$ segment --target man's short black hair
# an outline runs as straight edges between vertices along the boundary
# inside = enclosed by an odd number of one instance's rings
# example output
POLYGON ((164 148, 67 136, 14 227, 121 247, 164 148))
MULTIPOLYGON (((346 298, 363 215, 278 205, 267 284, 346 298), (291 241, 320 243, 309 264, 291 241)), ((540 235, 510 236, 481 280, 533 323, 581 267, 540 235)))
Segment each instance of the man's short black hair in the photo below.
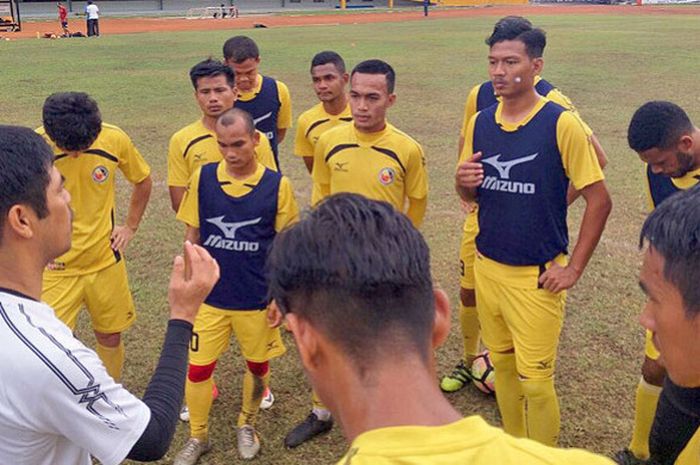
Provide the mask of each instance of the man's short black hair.
POLYGON ((21 127, 0 125, 0 241, 2 236, 5 220, 11 207, 18 204, 25 204, 32 208, 40 219, 48 215, 46 191, 50 181, 50 170, 53 163, 53 153, 51 149, 42 137, 30 129, 21 127))
POLYGON ((337 53, 333 51, 323 51, 316 54, 313 58, 311 64, 311 71, 314 67, 327 64, 333 64, 341 75, 346 72, 346 68, 345 63, 342 57, 337 53))
POLYGON ((205 77, 209 78, 224 75, 229 86, 234 87, 235 85, 235 75, 233 70, 220 61, 209 58, 209 59, 199 62, 190 69, 190 76, 192 84, 196 91, 198 88, 198 79, 205 77))
POLYGON ((640 249, 646 241, 657 252, 664 258, 664 277, 677 288, 683 299, 686 313, 689 317, 696 317, 700 312, 700 183, 692 188, 675 194, 664 201, 649 215, 642 228, 640 236, 640 249))
POLYGON ((387 63, 381 60, 375 59, 370 59, 362 62, 355 66, 351 74, 353 77, 356 73, 365 74, 383 74, 386 78, 388 94, 392 94, 394 92, 396 77, 394 69, 387 63))
POLYGON ((322 202, 295 225, 277 235, 269 257, 270 296, 275 300, 283 313, 291 312, 310 322, 351 357, 359 369, 364 369, 376 354, 417 352, 426 362, 429 358, 431 333, 435 315, 428 245, 406 216, 397 211, 388 203, 371 200, 356 194, 343 193, 331 196, 322 202))
POLYGON ((223 50, 224 59, 237 63, 241 63, 248 59, 255 59, 259 58, 259 50, 256 43, 250 38, 246 36, 236 36, 229 39, 224 43, 223 50))
POLYGON ((97 138, 101 130, 102 121, 100 112, 96 102, 88 94, 81 92, 63 92, 50 95, 46 100, 43 107, 43 126, 48 136, 61 150, 72 151, 80 151, 88 149, 97 138))
POLYGON ((247 131, 249 135, 253 136, 256 130, 254 121, 251 115, 247 112, 241 109, 235 108, 231 108, 220 115, 217 120, 217 123, 225 127, 233 125, 237 120, 242 119, 244 122, 247 131))
POLYGON ((649 101, 636 110, 630 122, 628 130, 628 144, 635 152, 640 152, 655 148, 663 150, 668 149, 675 145, 682 136, 693 132, 694 126, 685 111, 674 103, 666 101, 649 101))
POLYGON ((491 47, 499 42, 517 40, 523 42, 526 48, 527 53, 530 58, 542 58, 546 44, 546 37, 545 33, 542 29, 533 27, 530 21, 523 17, 519 16, 508 16, 499 20, 495 25, 492 33, 486 40, 486 44, 491 47))

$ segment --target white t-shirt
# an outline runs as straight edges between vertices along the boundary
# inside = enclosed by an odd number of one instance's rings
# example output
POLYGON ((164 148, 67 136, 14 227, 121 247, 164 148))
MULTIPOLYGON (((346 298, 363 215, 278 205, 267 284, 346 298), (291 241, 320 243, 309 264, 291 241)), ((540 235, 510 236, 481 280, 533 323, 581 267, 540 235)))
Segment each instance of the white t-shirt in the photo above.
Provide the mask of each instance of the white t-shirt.
POLYGON ((98 19, 98 15, 99 11, 97 5, 93 4, 86 6, 86 11, 88 20, 89 19, 98 19))
POLYGON ((145 429, 150 419, 150 409, 111 378, 96 354, 74 338, 69 328, 56 318, 53 310, 47 305, 4 289, 0 289, 0 339, 2 346, 0 353, 0 465, 91 465, 91 454, 104 465, 116 465, 124 460, 145 429))

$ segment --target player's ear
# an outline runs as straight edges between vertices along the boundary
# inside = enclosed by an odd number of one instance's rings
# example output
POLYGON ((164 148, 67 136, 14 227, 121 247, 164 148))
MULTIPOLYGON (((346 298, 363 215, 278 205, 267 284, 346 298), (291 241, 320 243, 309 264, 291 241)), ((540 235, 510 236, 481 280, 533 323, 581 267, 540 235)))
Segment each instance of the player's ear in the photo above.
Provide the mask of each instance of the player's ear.
POLYGON ((349 73, 346 72, 342 74, 342 79, 344 83, 344 84, 348 84, 350 79, 350 77, 349 73))
MULTIPOLYGON (((34 235, 35 220, 38 220, 36 213, 28 206, 20 204, 16 204, 10 208, 5 219, 5 232, 12 231, 13 234, 25 239, 31 239, 34 235)), ((3 233, 3 237, 7 236, 3 233)))
POLYGON ((314 371, 318 364, 319 348, 319 343, 318 334, 313 327, 308 321, 293 313, 286 313, 285 320, 288 328, 293 335, 302 365, 309 371, 314 371))
POLYGON ((260 134, 256 129, 253 134, 253 138, 255 146, 258 146, 260 142, 260 134))
POLYGON ((433 288, 434 299, 435 315, 433 326, 432 339, 432 344, 433 348, 437 348, 443 344, 449 335, 450 327, 451 309, 449 300, 445 291, 438 287, 433 288))
POLYGON ((694 141, 691 135, 686 134, 681 136, 678 143, 678 151, 685 153, 691 152, 694 144, 694 141))
POLYGON ((534 75, 541 75, 543 71, 544 67, 544 61, 542 57, 539 57, 532 60, 533 65, 533 69, 534 75))
POLYGON ((389 107, 393 106, 395 102, 397 97, 395 93, 391 93, 388 97, 388 107, 389 107))

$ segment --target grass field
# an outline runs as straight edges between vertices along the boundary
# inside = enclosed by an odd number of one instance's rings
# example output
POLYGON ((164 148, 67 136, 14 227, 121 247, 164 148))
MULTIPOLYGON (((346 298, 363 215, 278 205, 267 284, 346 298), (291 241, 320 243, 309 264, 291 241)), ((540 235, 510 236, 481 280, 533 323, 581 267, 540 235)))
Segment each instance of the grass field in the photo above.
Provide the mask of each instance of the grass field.
MULTIPOLYGON (((569 294, 568 315, 562 339, 557 381, 562 407, 562 445, 588 448, 606 454, 627 445, 632 424, 633 394, 638 378, 644 338, 635 318, 643 302, 636 283, 639 261, 637 237, 646 209, 641 163, 626 145, 626 127, 634 109, 648 99, 666 99, 678 102, 699 122, 700 16, 601 16, 531 17, 549 33, 544 75, 572 98, 605 147, 610 161, 606 174, 615 205, 606 232, 582 280, 569 294)), ((128 254, 131 283, 140 314, 136 325, 126 334, 127 360, 124 382, 131 391, 142 393, 157 359, 167 316, 166 288, 172 256, 180 249, 183 232, 170 209, 165 181, 167 144, 171 134, 199 116, 186 71, 196 62, 210 55, 220 56, 222 42, 233 33, 220 31, 106 36, 96 40, 56 41, 31 40, 0 43, 2 63, 0 123, 39 126, 43 99, 54 91, 79 90, 88 92, 100 103, 104 120, 120 126, 129 133, 152 167, 155 187, 147 214, 128 254)), ((457 309, 457 254, 462 218, 453 185, 457 138, 467 89, 486 78, 486 46, 482 43, 496 18, 483 17, 407 23, 248 30, 263 52, 262 72, 286 81, 292 93, 295 116, 316 102, 308 75, 308 64, 315 51, 334 49, 343 55, 350 66, 372 56, 385 59, 397 69, 397 103, 390 113, 390 121, 422 142, 427 156, 431 182, 430 205, 423 230, 431 247, 434 277, 447 289, 457 309)), ((307 414, 310 397, 290 338, 289 353, 273 364, 273 389, 278 400, 272 410, 262 414, 259 423, 263 446, 258 464, 328 464, 340 457, 346 446, 337 427, 331 434, 291 452, 282 449, 284 433, 307 414)), ((223 394, 214 405, 210 422, 214 449, 201 463, 236 464, 234 423, 240 406, 239 389, 243 366, 235 350, 223 359, 215 376, 223 394)), ((292 179, 300 204, 308 205, 311 183, 300 161, 292 156, 292 132, 282 146, 281 166, 292 179)), ((471 388, 449 397, 463 414, 479 413, 492 423, 499 423, 495 402, 471 388)), ((449 341, 437 354, 440 374, 450 369, 461 352, 456 323, 449 341)), ((167 459, 161 463, 170 463, 189 433, 182 423, 167 459)), ((119 194, 119 213, 124 216, 130 189, 122 181, 119 194)), ((570 216, 574 241, 582 206, 576 204, 570 216)), ((89 344, 93 343, 85 318, 79 333, 89 344)))

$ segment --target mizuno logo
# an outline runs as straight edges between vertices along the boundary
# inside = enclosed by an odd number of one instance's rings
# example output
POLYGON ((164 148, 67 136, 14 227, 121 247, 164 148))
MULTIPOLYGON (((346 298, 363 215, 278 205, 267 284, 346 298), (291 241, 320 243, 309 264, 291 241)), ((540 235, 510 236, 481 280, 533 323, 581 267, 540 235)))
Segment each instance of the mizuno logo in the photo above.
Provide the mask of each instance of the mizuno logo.
POLYGON ((259 117, 253 119, 255 125, 257 126, 257 124, 271 117, 272 116, 272 112, 268 112, 268 113, 259 117))
POLYGON ((334 171, 347 172, 346 165, 350 162, 336 162, 335 165, 334 171))
POLYGON ((509 179, 510 170, 515 166, 524 163, 534 160, 538 155, 537 153, 531 155, 505 162, 500 162, 501 154, 498 154, 492 157, 482 160, 482 162, 487 164, 496 168, 499 174, 500 178, 505 179, 509 179))
POLYGON ((227 223, 223 221, 225 216, 218 216, 220 217, 210 218, 206 219, 206 221, 218 227, 222 232, 227 239, 235 239, 237 230, 242 227, 254 225, 259 223, 263 219, 260 217, 256 219, 238 222, 227 223))

